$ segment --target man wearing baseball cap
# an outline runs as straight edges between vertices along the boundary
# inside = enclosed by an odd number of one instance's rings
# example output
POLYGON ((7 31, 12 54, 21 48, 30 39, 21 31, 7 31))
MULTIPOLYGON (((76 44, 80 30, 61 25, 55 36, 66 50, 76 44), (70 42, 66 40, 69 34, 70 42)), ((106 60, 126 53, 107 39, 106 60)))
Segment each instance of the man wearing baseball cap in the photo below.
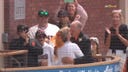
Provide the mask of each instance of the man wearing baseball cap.
POLYGON ((65 26, 69 26, 70 22, 69 17, 69 15, 67 11, 63 9, 62 9, 58 12, 58 16, 57 16, 59 19, 59 23, 56 25, 60 28, 65 27, 65 26))
MULTIPOLYGON (((36 43, 35 40, 32 39, 28 37, 27 33, 29 28, 28 27, 27 25, 18 25, 17 28, 17 33, 19 37, 15 39, 13 39, 9 45, 9 49, 12 50, 27 50, 28 51, 27 58, 27 66, 31 67, 35 66, 39 66, 38 63, 38 55, 40 55, 44 52, 43 51, 41 47, 36 47, 35 44, 36 43)), ((20 67, 24 66, 25 61, 26 63, 24 56, 22 55, 16 55, 12 57, 20 63, 13 62, 12 65, 14 67, 20 66, 20 67)))
POLYGON ((49 23, 48 24, 49 16, 49 12, 46 10, 39 10, 37 13, 38 16, 37 17, 38 24, 35 25, 30 28, 28 34, 30 38, 35 38, 35 35, 38 30, 40 30, 44 31, 47 36, 52 37, 50 36, 55 36, 56 35, 56 31, 57 33, 59 29, 56 25, 49 23))

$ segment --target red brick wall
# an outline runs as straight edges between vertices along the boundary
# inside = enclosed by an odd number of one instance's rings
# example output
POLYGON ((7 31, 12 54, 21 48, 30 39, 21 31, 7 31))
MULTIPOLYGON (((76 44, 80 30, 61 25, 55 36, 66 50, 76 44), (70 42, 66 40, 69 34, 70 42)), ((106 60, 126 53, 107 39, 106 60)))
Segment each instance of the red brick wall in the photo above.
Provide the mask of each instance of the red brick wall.
MULTIPOLYGON (((26 0, 26 18, 23 20, 14 20, 14 0, 4 0, 5 2, 5 32, 8 32, 9 34, 9 41, 13 38, 17 37, 16 36, 16 26, 19 24, 26 24, 30 26, 31 26, 37 23, 37 17, 36 19, 37 13, 37 11, 40 9, 47 9, 50 13, 50 18, 51 16, 50 22, 52 22, 53 16, 57 10, 59 4, 59 0, 26 0)), ((105 5, 111 4, 112 5, 117 5, 116 9, 117 7, 118 9, 119 0, 78 0, 79 2, 87 11, 89 18, 86 25, 84 29, 84 33, 88 34, 90 36, 97 36, 100 40, 100 48, 103 48, 103 46, 104 30, 105 26, 110 26, 111 20, 110 14, 111 14, 112 9, 115 9, 115 7, 105 8, 105 5)))

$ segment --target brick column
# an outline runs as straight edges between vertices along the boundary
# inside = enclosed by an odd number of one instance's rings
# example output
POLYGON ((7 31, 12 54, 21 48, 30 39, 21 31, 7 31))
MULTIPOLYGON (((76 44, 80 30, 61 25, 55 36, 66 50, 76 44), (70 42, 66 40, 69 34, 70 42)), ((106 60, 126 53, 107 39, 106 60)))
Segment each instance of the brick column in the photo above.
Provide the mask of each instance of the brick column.
MULTIPOLYGON (((2 37, 2 33, 4 32, 4 0, 0 0, 0 50, 4 50, 3 49, 2 37)), ((3 67, 3 59, 4 58, 0 57, 0 68, 3 67)))
POLYGON ((123 15, 125 20, 125 23, 128 24, 128 7, 127 9, 128 5, 128 0, 120 0, 120 7, 123 11, 123 15))

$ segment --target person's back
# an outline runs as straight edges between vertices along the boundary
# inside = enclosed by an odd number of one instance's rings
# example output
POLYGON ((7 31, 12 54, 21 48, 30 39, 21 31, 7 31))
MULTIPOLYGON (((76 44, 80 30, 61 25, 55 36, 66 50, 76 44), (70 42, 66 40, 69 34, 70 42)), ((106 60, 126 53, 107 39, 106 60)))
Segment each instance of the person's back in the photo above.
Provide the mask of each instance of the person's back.
POLYGON ((62 47, 58 49, 58 54, 59 58, 68 57, 66 56, 73 58, 73 59, 83 56, 83 54, 82 56, 80 51, 79 53, 80 49, 77 44, 73 43, 69 41, 68 41, 66 42, 65 43, 62 47), (80 56, 79 57, 79 55, 80 55, 80 56))
MULTIPOLYGON (((62 43, 60 47, 57 48, 57 55, 59 62, 58 60, 58 65, 63 65, 62 61, 66 60, 66 58, 71 59, 71 60, 79 57, 83 56, 83 54, 81 50, 80 49, 77 44, 71 42, 70 40, 71 34, 70 36, 70 31, 68 27, 63 27, 65 28, 60 29, 57 34, 57 40, 55 41, 60 41, 56 43, 62 43), (64 57, 64 60, 62 60, 63 59, 64 57)), ((72 62, 71 63, 72 65, 72 62)))

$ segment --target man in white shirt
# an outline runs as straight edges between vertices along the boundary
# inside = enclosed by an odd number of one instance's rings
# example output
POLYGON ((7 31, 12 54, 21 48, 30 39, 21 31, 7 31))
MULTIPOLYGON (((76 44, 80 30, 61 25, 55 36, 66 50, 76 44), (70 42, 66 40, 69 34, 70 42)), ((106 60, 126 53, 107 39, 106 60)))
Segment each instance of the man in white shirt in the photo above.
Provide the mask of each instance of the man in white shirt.
POLYGON ((62 59, 64 59, 64 57, 66 61, 66 58, 69 60, 71 60, 71 61, 76 58, 83 56, 83 54, 81 50, 80 49, 77 44, 71 42, 70 39, 71 38, 70 29, 67 27, 65 27, 61 29, 58 31, 56 38, 57 37, 56 43, 60 43, 58 44, 63 43, 60 47, 60 44, 59 47, 57 49, 58 63, 58 65, 64 65, 64 62, 71 64, 74 62, 67 62, 62 59))
POLYGON ((49 12, 45 10, 39 10, 38 13, 38 22, 40 23, 31 27, 30 28, 28 34, 29 37, 31 38, 35 38, 35 33, 38 31, 36 30, 41 30, 45 32, 45 34, 49 37, 55 36, 59 29, 56 25, 49 23, 48 22, 49 16, 49 12))

